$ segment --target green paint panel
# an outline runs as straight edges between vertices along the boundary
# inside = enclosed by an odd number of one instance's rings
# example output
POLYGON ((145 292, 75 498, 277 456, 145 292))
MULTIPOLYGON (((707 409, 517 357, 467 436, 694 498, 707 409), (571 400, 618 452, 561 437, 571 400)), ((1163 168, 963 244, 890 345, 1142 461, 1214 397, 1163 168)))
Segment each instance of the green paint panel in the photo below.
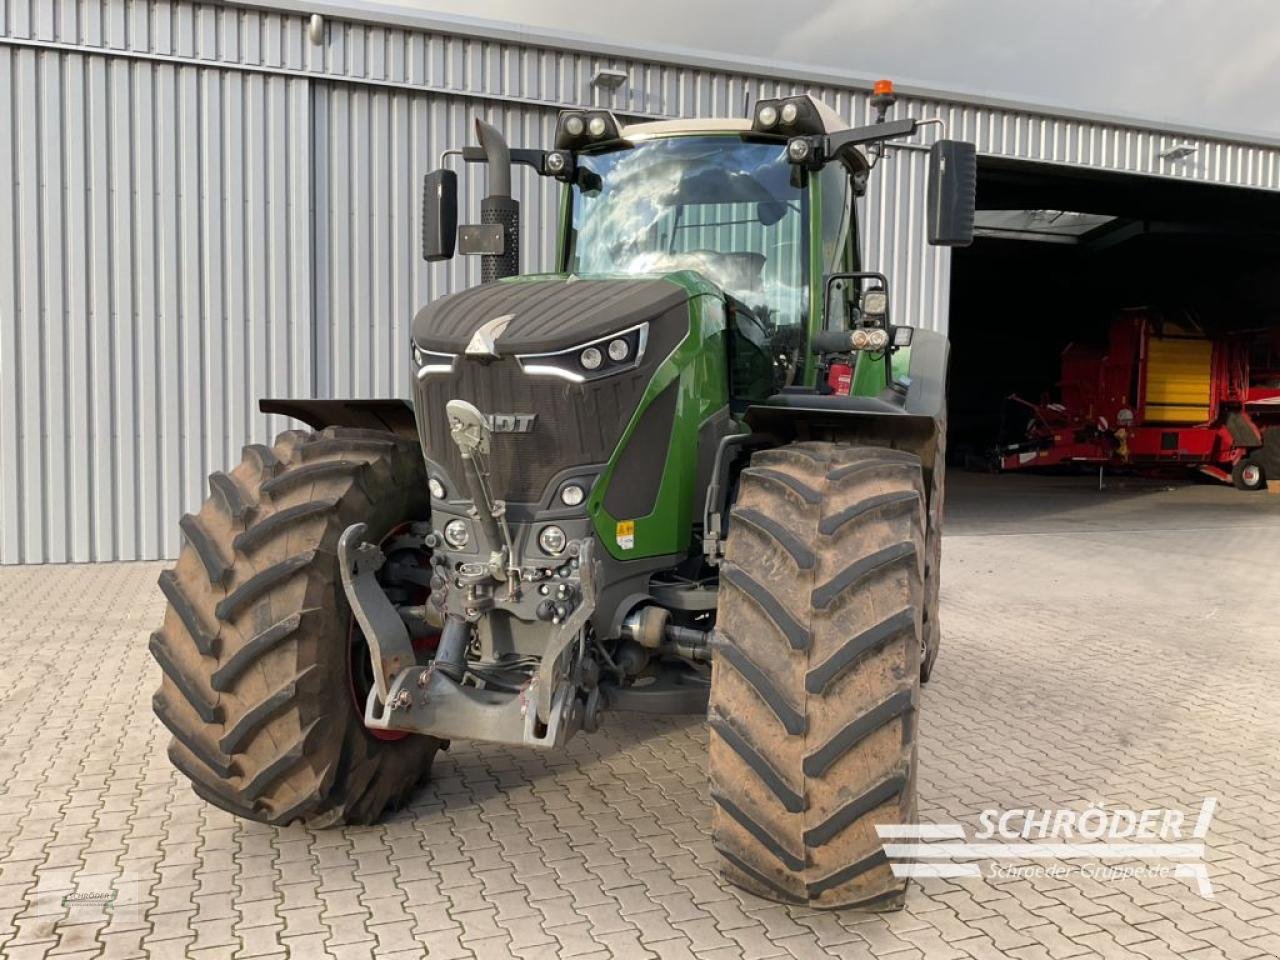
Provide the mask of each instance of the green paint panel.
POLYGON ((665 362, 658 368, 586 506, 604 548, 616 559, 634 559, 682 552, 691 544, 696 496, 699 426, 728 403, 725 315, 723 301, 717 288, 695 273, 686 271, 669 275, 665 278, 689 291, 689 332, 665 362), (622 450, 631 438, 646 408, 674 381, 678 382, 676 407, 665 469, 652 512, 642 517, 614 517, 603 507, 604 495, 615 474, 622 450))

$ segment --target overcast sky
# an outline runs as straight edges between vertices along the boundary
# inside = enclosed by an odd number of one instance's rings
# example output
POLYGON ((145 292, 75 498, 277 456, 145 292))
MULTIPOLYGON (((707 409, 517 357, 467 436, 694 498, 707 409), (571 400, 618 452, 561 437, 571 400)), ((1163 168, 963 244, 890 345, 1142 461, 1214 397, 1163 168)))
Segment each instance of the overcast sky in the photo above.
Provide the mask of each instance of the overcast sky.
POLYGON ((582 0, 381 0, 401 6, 588 35, 646 46, 681 47, 791 62, 943 88, 1147 119, 1280 136, 1280 0, 801 0, 631 0, 593 3, 582 0))

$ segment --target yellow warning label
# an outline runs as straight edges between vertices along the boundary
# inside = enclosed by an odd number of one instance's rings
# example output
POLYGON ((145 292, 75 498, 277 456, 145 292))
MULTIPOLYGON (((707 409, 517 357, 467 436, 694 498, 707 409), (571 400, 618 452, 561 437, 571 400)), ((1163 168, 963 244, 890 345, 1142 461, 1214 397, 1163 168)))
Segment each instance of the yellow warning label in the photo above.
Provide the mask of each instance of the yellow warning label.
POLYGON ((635 520, 623 520, 616 523, 616 542, 621 549, 628 550, 633 549, 635 545, 635 520))

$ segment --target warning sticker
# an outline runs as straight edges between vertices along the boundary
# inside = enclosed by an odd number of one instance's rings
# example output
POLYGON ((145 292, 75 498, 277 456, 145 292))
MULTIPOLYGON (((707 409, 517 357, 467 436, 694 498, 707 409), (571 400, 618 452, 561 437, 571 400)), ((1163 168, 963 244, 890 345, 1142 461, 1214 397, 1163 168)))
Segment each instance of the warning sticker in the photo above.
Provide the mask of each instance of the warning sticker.
POLYGON ((635 520, 625 520, 623 521, 618 521, 616 527, 616 540, 617 544, 621 549, 628 550, 633 549, 635 545, 635 520))

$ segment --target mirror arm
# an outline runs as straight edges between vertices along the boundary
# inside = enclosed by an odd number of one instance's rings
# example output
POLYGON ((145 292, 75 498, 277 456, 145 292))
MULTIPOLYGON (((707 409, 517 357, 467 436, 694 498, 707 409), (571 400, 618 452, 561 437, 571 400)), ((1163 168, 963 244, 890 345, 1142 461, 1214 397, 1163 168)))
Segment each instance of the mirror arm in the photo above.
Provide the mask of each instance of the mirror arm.
MULTIPOLYGON (((513 164, 521 164, 529 167, 540 176, 564 178, 563 168, 558 174, 547 168, 547 157, 552 151, 528 148, 510 148, 510 159, 513 164)), ((447 157, 460 155, 466 163, 487 163, 487 156, 483 148, 476 146, 468 146, 461 148, 454 148, 442 151, 439 165, 443 166, 447 157)))
POLYGON ((858 127, 828 135, 825 140, 823 153, 828 157, 832 157, 849 148, 863 144, 901 137, 910 136, 915 133, 920 122, 912 118, 898 120, 858 127))

